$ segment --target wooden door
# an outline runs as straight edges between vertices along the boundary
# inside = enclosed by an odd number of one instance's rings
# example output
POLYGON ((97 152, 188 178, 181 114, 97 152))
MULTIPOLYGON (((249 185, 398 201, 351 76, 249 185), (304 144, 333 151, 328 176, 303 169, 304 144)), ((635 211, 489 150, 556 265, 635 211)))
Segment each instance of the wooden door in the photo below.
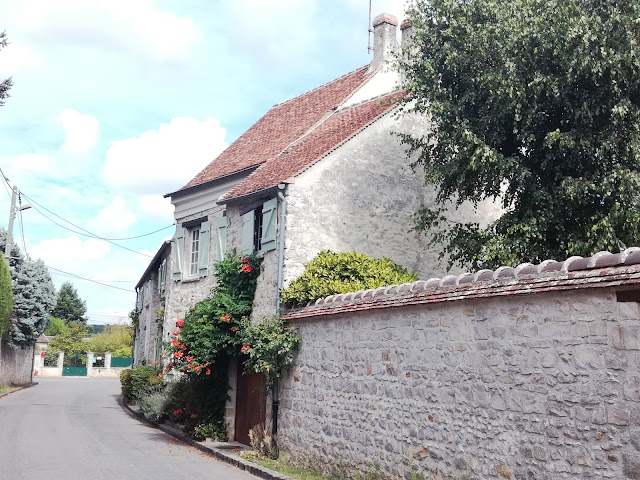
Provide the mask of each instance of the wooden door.
POLYGON ((236 411, 235 428, 235 441, 239 442, 246 445, 250 445, 248 432, 254 425, 261 424, 264 426, 266 417, 266 388, 263 376, 255 373, 239 373, 237 383, 236 411))

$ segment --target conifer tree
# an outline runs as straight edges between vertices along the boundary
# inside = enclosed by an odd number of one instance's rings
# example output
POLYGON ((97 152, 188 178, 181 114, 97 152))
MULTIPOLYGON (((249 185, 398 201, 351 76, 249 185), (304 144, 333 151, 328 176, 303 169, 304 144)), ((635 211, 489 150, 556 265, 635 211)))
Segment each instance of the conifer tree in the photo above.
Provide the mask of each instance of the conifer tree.
POLYGON ((63 320, 65 323, 74 322, 79 322, 86 323, 87 319, 85 316, 86 310, 86 304, 79 296, 76 290, 70 282, 64 282, 61 287, 58 293, 55 307, 52 313, 53 316, 63 320))
POLYGON ((13 284, 14 300, 14 306, 9 335, 9 345, 18 348, 22 348, 32 345, 48 325, 50 313, 55 303, 55 289, 45 263, 39 260, 34 262, 23 262, 15 271, 13 284))

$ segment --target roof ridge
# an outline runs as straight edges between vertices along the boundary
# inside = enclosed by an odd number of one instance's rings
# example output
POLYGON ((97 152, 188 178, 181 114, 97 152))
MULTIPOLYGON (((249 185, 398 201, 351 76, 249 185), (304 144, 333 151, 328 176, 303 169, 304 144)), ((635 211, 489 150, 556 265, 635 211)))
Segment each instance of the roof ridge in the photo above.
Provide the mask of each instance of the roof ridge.
MULTIPOLYGON (((480 285, 488 287, 492 284, 516 281, 532 280, 567 276, 574 272, 582 272, 610 267, 635 266, 640 266, 640 247, 630 247, 616 254, 606 251, 600 251, 590 257, 572 256, 561 262, 553 260, 546 260, 538 264, 523 263, 515 267, 501 266, 494 270, 480 270, 474 273, 465 272, 458 275, 447 275, 414 282, 328 296, 309 303, 303 308, 351 303, 361 301, 393 297, 403 294, 408 295, 422 292, 443 290, 452 291, 480 285)), ((594 286, 599 285, 594 281, 594 286)))
MULTIPOLYGON (((305 92, 273 105, 272 108, 278 107, 298 99, 315 91, 325 87, 354 73, 369 66, 368 65, 364 65, 333 79, 305 92)), ((361 87, 359 86, 351 93, 345 98, 349 98, 361 87)))

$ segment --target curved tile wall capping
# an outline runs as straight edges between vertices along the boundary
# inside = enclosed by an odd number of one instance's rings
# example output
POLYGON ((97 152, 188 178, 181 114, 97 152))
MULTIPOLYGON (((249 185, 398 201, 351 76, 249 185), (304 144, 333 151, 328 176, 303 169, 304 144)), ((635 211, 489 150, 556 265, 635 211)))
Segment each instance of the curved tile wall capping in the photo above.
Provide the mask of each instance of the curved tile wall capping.
POLYGON ((563 261, 546 260, 538 264, 524 263, 514 267, 503 266, 493 270, 483 270, 473 273, 465 273, 402 284, 329 296, 308 303, 305 307, 285 311, 284 318, 298 318, 339 313, 345 311, 447 301, 501 295, 525 294, 544 291, 624 285, 640 285, 640 247, 632 247, 615 254, 603 251, 587 258, 572 256, 563 261))

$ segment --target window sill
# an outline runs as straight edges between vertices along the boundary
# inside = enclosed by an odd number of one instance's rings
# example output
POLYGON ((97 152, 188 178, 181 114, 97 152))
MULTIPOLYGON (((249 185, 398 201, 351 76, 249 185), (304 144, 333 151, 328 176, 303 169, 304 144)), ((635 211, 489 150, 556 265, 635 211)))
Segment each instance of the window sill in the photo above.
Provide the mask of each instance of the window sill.
POLYGON ((188 277, 182 279, 182 283, 192 283, 197 282, 202 278, 200 277, 188 277))

